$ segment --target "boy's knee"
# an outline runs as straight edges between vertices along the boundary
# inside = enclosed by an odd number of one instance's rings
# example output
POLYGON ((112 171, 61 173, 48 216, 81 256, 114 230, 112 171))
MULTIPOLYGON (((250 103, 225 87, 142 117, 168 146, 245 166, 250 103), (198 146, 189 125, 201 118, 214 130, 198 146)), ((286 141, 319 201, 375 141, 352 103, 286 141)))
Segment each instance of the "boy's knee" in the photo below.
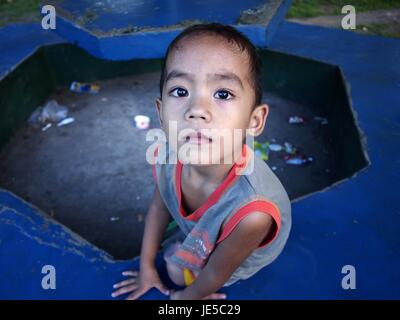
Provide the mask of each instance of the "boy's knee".
POLYGON ((168 258, 175 254, 176 251, 179 250, 181 244, 180 242, 176 242, 171 244, 165 248, 163 256, 166 263, 166 267, 169 277, 175 284, 180 286, 184 286, 184 281, 183 270, 178 266, 170 261, 168 258))

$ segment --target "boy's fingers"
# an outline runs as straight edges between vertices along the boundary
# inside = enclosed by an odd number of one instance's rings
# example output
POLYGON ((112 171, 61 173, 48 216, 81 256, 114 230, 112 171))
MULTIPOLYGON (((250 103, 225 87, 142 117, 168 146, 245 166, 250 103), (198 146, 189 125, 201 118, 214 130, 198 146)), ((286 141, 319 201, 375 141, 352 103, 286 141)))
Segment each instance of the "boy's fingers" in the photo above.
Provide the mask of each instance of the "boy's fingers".
POLYGON ((133 285, 126 286, 112 293, 112 297, 116 297, 123 294, 134 291, 139 286, 136 284, 131 284, 133 285))
POLYGON ((122 275, 127 276, 137 276, 138 274, 138 272, 136 271, 126 271, 122 272, 122 275))
POLYGON ((131 279, 126 280, 113 285, 113 288, 117 289, 118 288, 131 284, 136 283, 137 280, 135 278, 131 278, 131 279))
POLYGON ((144 294, 147 290, 142 288, 138 290, 133 293, 126 298, 126 300, 135 300, 137 299, 144 294))

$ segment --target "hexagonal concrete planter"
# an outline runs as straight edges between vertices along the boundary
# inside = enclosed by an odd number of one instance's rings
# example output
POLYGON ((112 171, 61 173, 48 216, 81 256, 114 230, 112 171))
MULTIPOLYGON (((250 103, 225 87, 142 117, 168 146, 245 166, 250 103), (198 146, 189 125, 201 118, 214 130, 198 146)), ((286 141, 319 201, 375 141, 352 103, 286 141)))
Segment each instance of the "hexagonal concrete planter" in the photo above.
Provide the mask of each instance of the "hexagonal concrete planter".
MULTIPOLYGON (((158 125, 154 105, 158 92, 157 85, 161 63, 160 59, 119 61, 110 61, 94 58, 81 49, 69 44, 58 44, 41 48, 0 81, 0 186, 13 192, 36 205, 56 219, 117 258, 129 258, 139 253, 144 217, 153 187, 150 167, 145 161, 145 132, 137 130, 133 124, 134 114, 145 114, 151 116, 153 127, 158 125), (64 127, 54 127, 44 132, 26 126, 26 120, 36 107, 43 104, 50 97, 55 98, 62 104, 69 106, 76 122, 64 127), (75 94, 68 91, 69 84, 74 80, 100 83, 101 89, 98 95, 75 94)), ((315 161, 306 166, 290 166, 285 163, 280 153, 270 152, 269 163, 286 188, 292 200, 297 199, 328 188, 355 175, 369 164, 364 141, 351 106, 349 91, 340 67, 264 49, 260 53, 263 61, 265 100, 270 106, 270 113, 265 131, 257 140, 279 143, 289 142, 315 161), (307 120, 303 125, 288 124, 288 117, 294 115, 302 116, 307 120), (327 124, 320 124, 319 118, 327 118, 327 124)))

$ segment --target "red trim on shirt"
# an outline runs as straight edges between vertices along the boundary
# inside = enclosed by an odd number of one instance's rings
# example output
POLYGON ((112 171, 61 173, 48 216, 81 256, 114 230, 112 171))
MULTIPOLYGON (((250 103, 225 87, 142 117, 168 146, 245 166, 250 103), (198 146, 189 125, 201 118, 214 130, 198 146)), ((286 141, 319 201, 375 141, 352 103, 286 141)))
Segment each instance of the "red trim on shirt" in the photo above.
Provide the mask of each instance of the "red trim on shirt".
POLYGON ((203 267, 205 263, 205 261, 191 252, 181 249, 179 249, 175 254, 176 257, 178 257, 191 264, 199 267, 203 267))
POLYGON ((240 222, 243 219, 250 214, 254 212, 263 212, 270 215, 274 219, 276 226, 273 233, 270 237, 270 235, 260 244, 258 248, 263 247, 270 243, 275 239, 279 232, 281 226, 280 211, 278 207, 273 203, 268 201, 262 200, 256 200, 242 207, 229 219, 216 243, 217 244, 221 242, 228 237, 235 228, 240 222))
MULTIPOLYGON (((188 214, 183 207, 182 200, 181 181, 181 177, 183 165, 178 159, 176 170, 176 179, 175 183, 176 189, 176 193, 179 206, 179 212, 183 218, 192 221, 198 221, 201 217, 211 206, 215 204, 226 190, 232 183, 235 179, 237 175, 236 170, 238 166, 243 166, 243 161, 235 163, 222 183, 218 187, 199 208, 192 213, 188 214)), ((243 147, 242 156, 246 157, 247 151, 247 147, 244 143, 243 147)))

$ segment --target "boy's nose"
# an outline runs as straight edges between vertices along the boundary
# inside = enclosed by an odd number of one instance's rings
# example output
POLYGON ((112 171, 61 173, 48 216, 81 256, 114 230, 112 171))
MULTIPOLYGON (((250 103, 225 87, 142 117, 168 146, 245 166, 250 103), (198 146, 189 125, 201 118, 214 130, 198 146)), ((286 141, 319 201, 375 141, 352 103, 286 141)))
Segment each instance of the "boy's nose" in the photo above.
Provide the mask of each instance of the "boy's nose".
POLYGON ((196 105, 189 108, 185 114, 185 120, 190 121, 195 121, 199 120, 200 121, 209 122, 211 119, 211 115, 208 109, 204 105, 196 104, 196 105))

